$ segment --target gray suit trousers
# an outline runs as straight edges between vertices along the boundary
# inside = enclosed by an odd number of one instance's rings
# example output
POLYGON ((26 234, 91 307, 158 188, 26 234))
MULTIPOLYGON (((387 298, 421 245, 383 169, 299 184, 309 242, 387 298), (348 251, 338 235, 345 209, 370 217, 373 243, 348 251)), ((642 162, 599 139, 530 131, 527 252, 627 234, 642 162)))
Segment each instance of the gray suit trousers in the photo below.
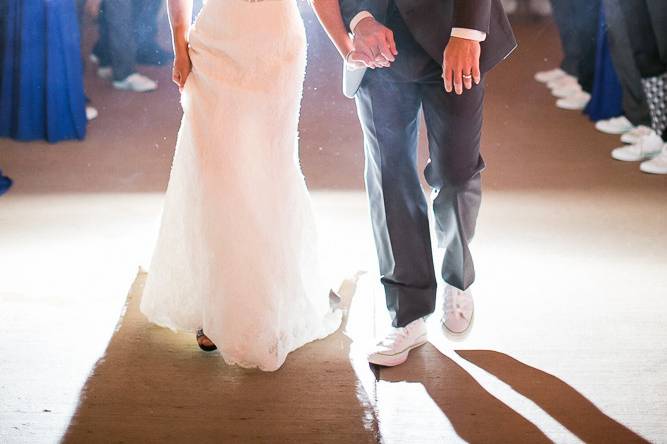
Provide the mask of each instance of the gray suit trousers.
POLYGON ((483 83, 459 96, 445 92, 441 78, 442 68, 433 61, 430 71, 423 78, 407 80, 393 69, 368 71, 355 98, 364 134, 366 162, 365 175, 375 241, 387 305, 396 327, 400 327, 435 311, 436 281, 428 218, 428 208, 417 170, 418 131, 420 110, 423 110, 428 134, 430 157, 425 173, 426 180, 433 189, 433 204, 438 242, 446 251, 441 273, 446 283, 465 290, 474 280, 474 267, 468 245, 473 236, 481 199, 480 173, 485 166, 479 153, 484 90, 483 83))

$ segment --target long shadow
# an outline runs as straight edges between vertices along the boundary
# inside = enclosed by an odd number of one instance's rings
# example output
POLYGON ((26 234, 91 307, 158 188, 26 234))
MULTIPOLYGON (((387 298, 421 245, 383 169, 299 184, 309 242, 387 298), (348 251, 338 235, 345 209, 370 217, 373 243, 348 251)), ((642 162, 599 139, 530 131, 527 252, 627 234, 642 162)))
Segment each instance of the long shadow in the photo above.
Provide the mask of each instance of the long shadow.
POLYGON ((487 350, 467 350, 456 352, 459 356, 490 373, 509 385, 517 392, 533 401, 551 416, 583 441, 587 443, 649 443, 645 439, 604 413, 583 395, 562 380, 555 376, 525 364, 508 355, 499 352, 487 350))
POLYGON ((82 391, 79 404, 62 441, 67 443, 120 442, 142 443, 147 442, 348 442, 371 443, 379 441, 372 420, 369 427, 367 406, 362 405, 356 391, 358 380, 348 357, 350 341, 341 330, 324 340, 312 343, 290 354, 285 365, 278 372, 268 373, 227 366, 217 353, 206 354, 197 349, 192 335, 172 333, 168 330, 151 326, 139 312, 138 306, 145 275, 139 275, 128 297, 127 310, 111 340, 104 356, 96 365, 82 391))
MULTIPOLYGON (((533 424, 487 391, 467 372, 451 359, 443 355, 430 343, 412 353, 408 362, 395 368, 383 368, 380 373, 380 380, 393 383, 405 382, 422 384, 428 394, 448 420, 459 438, 470 443, 550 443, 549 438, 533 424)), ((377 387, 380 393, 378 405, 379 415, 382 420, 382 384, 377 387)), ((424 435, 442 435, 442 430, 430 430, 424 435)))

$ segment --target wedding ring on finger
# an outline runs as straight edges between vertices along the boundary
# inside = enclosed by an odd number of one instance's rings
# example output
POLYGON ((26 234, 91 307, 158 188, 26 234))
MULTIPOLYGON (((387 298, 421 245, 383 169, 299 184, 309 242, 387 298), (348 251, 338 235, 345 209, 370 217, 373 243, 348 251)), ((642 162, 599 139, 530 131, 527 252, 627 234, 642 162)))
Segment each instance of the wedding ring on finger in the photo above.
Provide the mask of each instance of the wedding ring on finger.
POLYGON ((462 75, 462 78, 466 80, 468 80, 472 79, 472 75, 462 75))

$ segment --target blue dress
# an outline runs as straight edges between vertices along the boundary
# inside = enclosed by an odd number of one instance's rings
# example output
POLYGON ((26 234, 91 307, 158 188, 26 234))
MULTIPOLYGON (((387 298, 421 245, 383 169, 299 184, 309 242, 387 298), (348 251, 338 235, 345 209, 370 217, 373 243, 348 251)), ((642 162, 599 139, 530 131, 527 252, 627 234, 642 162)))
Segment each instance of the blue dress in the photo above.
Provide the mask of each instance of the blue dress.
POLYGON ((74 0, 1 0, 5 3, 0 19, 0 128, 0 137, 8 137, 24 141, 43 139, 52 142, 69 139, 84 139, 86 130, 86 122, 83 76, 77 13, 74 0))
POLYGON ((607 28, 603 5, 600 10, 600 15, 597 44, 595 73, 593 89, 590 100, 584 111, 593 121, 608 119, 613 117, 617 117, 623 114, 622 99, 622 89, 612 61, 607 38, 607 28))

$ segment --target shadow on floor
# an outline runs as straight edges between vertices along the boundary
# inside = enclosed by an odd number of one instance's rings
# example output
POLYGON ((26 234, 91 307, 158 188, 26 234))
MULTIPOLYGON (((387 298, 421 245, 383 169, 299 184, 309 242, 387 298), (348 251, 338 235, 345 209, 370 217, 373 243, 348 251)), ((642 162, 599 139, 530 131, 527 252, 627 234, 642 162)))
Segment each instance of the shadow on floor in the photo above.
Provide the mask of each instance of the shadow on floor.
POLYGON ((227 366, 217 353, 205 354, 198 349, 193 336, 188 334, 175 334, 168 330, 151 326, 139 311, 139 302, 146 274, 139 274, 128 297, 127 310, 111 340, 104 356, 98 362, 82 391, 79 404, 63 440, 67 443, 114 442, 250 442, 378 442, 377 433, 373 429, 374 421, 368 421, 369 409, 360 401, 359 384, 349 359, 350 341, 341 330, 324 340, 312 343, 290 354, 285 365, 278 372, 268 373, 227 366))
MULTIPOLYGON (((383 397, 383 393, 399 389, 401 384, 420 385, 447 419, 458 438, 471 443, 542 443, 551 441, 539 428, 486 390, 464 369, 453 360, 439 352, 435 346, 428 344, 412 353, 408 362, 400 367, 381 369, 377 390, 378 394, 378 414, 381 426, 379 432, 383 436, 382 419, 402 420, 391 414, 383 414, 382 408, 393 408, 383 397)), ((552 375, 527 365, 503 353, 481 350, 455 351, 461 357, 491 374, 512 387, 515 391, 534 402, 554 419, 583 441, 589 443, 646 443, 647 441, 621 424, 606 415, 591 402, 562 380, 552 375)), ((405 394, 410 397, 408 387, 404 387, 405 394)), ((430 412, 435 419, 438 412, 430 412)))
POLYGON ((382 404, 382 393, 391 389, 392 384, 403 382, 421 384, 430 397, 445 416, 460 439, 472 443, 547 443, 551 442, 543 432, 533 424, 487 391, 467 372, 451 359, 443 355, 431 344, 428 344, 412 352, 408 362, 398 367, 381 369, 378 388, 379 418, 383 419, 382 404), (383 387, 382 382, 389 383, 383 387))
POLYGON ((575 389, 557 377, 538 369, 525 364, 503 353, 486 350, 466 350, 457 352, 459 356, 490 373, 513 388, 517 392, 534 402, 552 417, 583 441, 589 443, 647 443, 647 441, 623 425, 606 415, 602 411, 575 389))

